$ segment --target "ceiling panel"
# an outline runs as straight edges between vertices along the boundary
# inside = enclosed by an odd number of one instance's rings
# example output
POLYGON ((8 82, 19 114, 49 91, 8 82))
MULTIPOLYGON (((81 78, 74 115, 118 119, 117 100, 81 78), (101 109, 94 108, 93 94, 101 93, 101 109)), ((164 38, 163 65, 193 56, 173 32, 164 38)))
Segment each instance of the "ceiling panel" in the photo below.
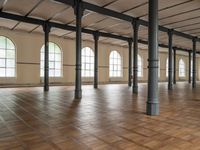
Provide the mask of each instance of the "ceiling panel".
POLYGON ((147 3, 147 0, 131 0, 133 1, 127 0, 119 0, 117 1, 106 7, 106 8, 117 11, 118 12, 122 12, 127 11, 127 10, 136 8, 142 5, 147 3))
POLYGON ((38 26, 36 25, 25 23, 21 23, 23 22, 19 23, 15 29, 18 30, 23 30, 28 32, 32 30, 38 26))
POLYGON ((3 8, 3 11, 7 12, 18 13, 22 15, 26 15, 27 14, 38 4, 39 4, 41 0, 7 0, 7 1, 3 8))
POLYGON ((0 18, 0 26, 5 28, 12 29, 15 25, 17 22, 17 21, 10 20, 8 19, 4 19, 0 18))
POLYGON ((63 36, 63 35, 68 33, 72 31, 69 31, 56 28, 52 28, 50 34, 53 35, 59 36, 63 36))
POLYGON ((30 15, 31 16, 33 16, 41 18, 47 20, 50 18, 54 17, 57 14, 59 14, 64 10, 69 7, 69 6, 59 3, 57 3, 51 0, 45 0, 35 9, 34 9, 30 15))
POLYGON ((116 0, 83 0, 86 2, 100 6, 104 6, 113 2, 118 1, 116 0))

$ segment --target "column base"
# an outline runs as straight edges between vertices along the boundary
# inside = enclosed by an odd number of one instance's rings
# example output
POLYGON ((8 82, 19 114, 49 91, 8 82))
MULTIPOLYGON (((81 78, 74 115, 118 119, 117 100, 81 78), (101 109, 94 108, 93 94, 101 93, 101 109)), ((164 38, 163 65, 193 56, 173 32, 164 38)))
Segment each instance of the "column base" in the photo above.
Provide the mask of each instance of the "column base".
POLYGON ((168 90, 172 90, 173 89, 173 85, 172 84, 168 84, 168 90))
POLYGON ((82 90, 75 90, 75 99, 81 99, 82 97, 82 90))
POLYGON ((94 88, 97 89, 98 87, 98 85, 94 84, 94 88))
POLYGON ((45 92, 49 91, 49 86, 44 86, 44 90, 45 92))
POLYGON ((196 84, 192 84, 192 88, 196 88, 196 84))
POLYGON ((151 102, 147 102, 146 109, 146 114, 151 116, 155 116, 159 115, 159 103, 151 102))
POLYGON ((128 82, 128 86, 131 87, 132 85, 132 83, 130 82, 128 82))
POLYGON ((138 92, 138 86, 133 86, 133 93, 137 94, 138 92))

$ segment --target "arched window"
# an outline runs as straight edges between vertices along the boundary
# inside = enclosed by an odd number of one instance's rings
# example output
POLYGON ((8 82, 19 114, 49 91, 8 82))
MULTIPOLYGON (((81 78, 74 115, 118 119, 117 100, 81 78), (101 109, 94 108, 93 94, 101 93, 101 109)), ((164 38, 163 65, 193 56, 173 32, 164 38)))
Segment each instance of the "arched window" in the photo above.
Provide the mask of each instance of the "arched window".
POLYGON ((0 77, 15 77, 16 75, 15 71, 16 65, 15 55, 16 51, 14 43, 9 39, 7 37, 1 36, 0 37, 0 77))
POLYGON ((179 63, 179 77, 185 77, 185 64, 182 58, 181 60, 180 58, 179 63))
POLYGON ((92 49, 88 47, 86 47, 82 49, 82 77, 93 77, 94 75, 94 53, 92 49))
POLYGON ((142 59, 140 55, 138 55, 138 77, 142 77, 143 76, 143 72, 142 59))
POLYGON ((166 64, 166 77, 168 77, 168 59, 167 57, 166 64))
POLYGON ((121 77, 122 75, 122 60, 120 55, 117 51, 113 51, 110 53, 109 62, 109 76, 112 77, 121 77))
MULTIPOLYGON (((62 54, 61 50, 57 44, 50 42, 49 43, 49 76, 52 77, 61 77, 62 75, 62 54)), ((40 76, 43 77, 44 75, 44 44, 41 49, 41 60, 40 64, 41 62, 40 69, 40 76)))

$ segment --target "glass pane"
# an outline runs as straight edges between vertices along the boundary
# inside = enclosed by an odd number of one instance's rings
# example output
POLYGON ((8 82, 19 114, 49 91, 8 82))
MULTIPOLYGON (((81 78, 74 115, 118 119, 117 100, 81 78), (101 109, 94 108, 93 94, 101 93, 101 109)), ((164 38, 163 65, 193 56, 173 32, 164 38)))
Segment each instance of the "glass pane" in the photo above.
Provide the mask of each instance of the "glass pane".
POLYGON ((5 51, 7 52, 7 58, 13 58, 14 60, 15 56, 15 51, 11 50, 9 50, 5 51))
POLYGON ((7 49, 11 49, 14 50, 15 48, 15 47, 12 41, 8 39, 7 40, 7 49))
POLYGON ((15 69, 13 68, 7 68, 6 71, 6 76, 9 77, 14 77, 15 75, 15 69))
POLYGON ((6 41, 5 37, 1 36, 0 37, 0 48, 2 49, 6 49, 6 41))
POLYGON ((54 53, 54 43, 50 42, 49 45, 49 53, 54 53))
POLYGON ((61 61, 61 54, 55 54, 55 61, 61 61))
POLYGON ((40 68, 44 68, 44 61, 41 61, 40 68))
POLYGON ((15 60, 13 59, 7 59, 6 62, 6 67, 13 67, 14 69, 15 65, 15 60))
POLYGON ((5 77, 5 68, 0 68, 0 77, 5 77))
POLYGON ((59 62, 55 62, 55 68, 57 69, 61 69, 61 63, 59 62))
POLYGON ((49 62, 49 68, 54 68, 55 65, 53 64, 56 62, 49 62))
POLYGON ((5 58, 6 56, 5 57, 6 51, 1 49, 0 50, 0 58, 5 58))
POLYGON ((0 59, 0 67, 5 67, 5 59, 0 59))
POLYGON ((50 61, 54 61, 54 54, 49 54, 49 59, 50 61))
POLYGON ((44 70, 42 69, 40 69, 40 76, 43 77, 44 75, 44 70))
POLYGON ((52 77, 54 76, 54 70, 50 69, 49 72, 49 76, 52 77))
POLYGON ((55 75, 56 77, 60 77, 61 75, 61 70, 55 70, 55 75))
POLYGON ((55 53, 60 54, 61 52, 60 48, 56 45, 55 46, 55 53))
POLYGON ((44 53, 41 53, 40 58, 41 56, 41 60, 44 60, 44 53))

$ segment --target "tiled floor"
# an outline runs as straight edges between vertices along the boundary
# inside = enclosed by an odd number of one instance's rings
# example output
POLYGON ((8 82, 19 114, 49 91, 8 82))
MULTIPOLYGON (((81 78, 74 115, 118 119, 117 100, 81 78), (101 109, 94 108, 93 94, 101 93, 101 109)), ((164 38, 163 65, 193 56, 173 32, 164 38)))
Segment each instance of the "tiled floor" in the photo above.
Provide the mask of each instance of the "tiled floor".
POLYGON ((168 92, 166 82, 159 85, 160 91, 160 116, 152 117, 145 115, 146 101, 146 84, 139 84, 139 95, 132 95, 132 89, 127 87, 127 85, 101 85, 97 91, 91 86, 83 86, 83 98, 81 101, 73 100, 73 87, 51 87, 50 93, 44 93, 42 88, 22 88, 0 89, 0 150, 27 150, 31 149, 46 150, 88 150, 92 149, 105 150, 117 149, 138 150, 200 150, 200 87, 193 91, 187 83, 178 83, 173 91, 168 92))

